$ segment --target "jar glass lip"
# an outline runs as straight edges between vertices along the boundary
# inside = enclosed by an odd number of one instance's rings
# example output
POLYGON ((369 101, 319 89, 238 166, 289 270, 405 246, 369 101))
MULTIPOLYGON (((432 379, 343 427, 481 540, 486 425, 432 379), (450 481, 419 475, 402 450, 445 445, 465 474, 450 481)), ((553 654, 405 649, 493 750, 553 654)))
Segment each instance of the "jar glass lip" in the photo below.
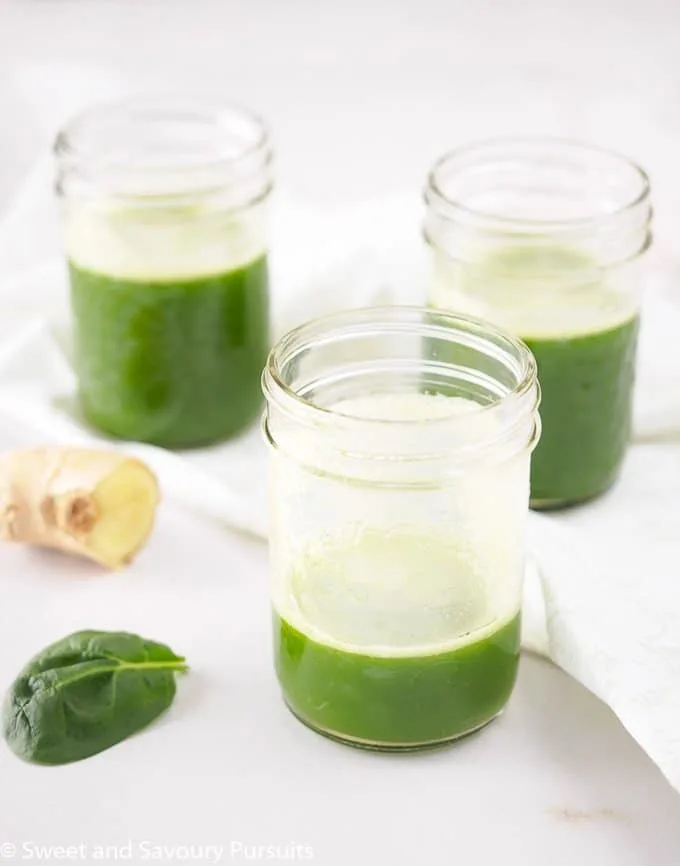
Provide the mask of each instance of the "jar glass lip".
MULTIPOLYGON (((499 400, 486 404, 478 403, 469 413, 476 416, 496 410, 500 402, 516 402, 522 404, 535 392, 535 397, 531 399, 531 409, 536 409, 540 396, 537 384, 537 367, 533 354, 521 339, 483 319, 418 305, 386 305, 365 307, 327 314, 313 319, 287 332, 271 350, 262 375, 262 387, 267 399, 275 401, 277 397, 310 420, 339 418, 360 424, 422 427, 423 419, 366 418, 358 415, 352 415, 319 405, 301 394, 286 382, 283 367, 303 350, 326 343, 333 334, 337 336, 359 334, 367 328, 384 333, 422 333, 423 336, 449 334, 470 335, 478 343, 483 341, 514 360, 517 367, 516 384, 503 393, 499 400)), ((427 424, 442 427, 452 424, 452 417, 444 415, 427 418, 427 424)))
MULTIPOLYGON (((235 102, 225 101, 212 97, 157 95, 125 98, 98 103, 77 113, 58 133, 53 149, 57 159, 96 159, 101 165, 108 166, 120 164, 112 151, 110 138, 112 131, 124 132, 156 123, 174 123, 187 129, 193 125, 197 137, 193 144, 195 149, 192 155, 190 137, 170 139, 180 147, 185 146, 187 162, 183 167, 189 170, 194 166, 203 169, 211 167, 228 167, 268 151, 270 138, 268 126, 258 113, 235 102), (199 140, 201 134, 210 135, 210 146, 202 146, 199 140)), ((159 157, 159 148, 149 147, 146 159, 133 155, 126 155, 126 164, 134 169, 155 170, 169 167, 159 157)))
POLYGON ((648 175, 640 165, 616 151, 574 139, 545 136, 514 136, 485 139, 463 145, 446 153, 437 160, 428 174, 424 197, 427 204, 439 210, 439 215, 445 219, 459 215, 472 219, 489 221, 516 229, 556 230, 562 227, 569 229, 586 228, 611 218, 624 215, 647 202, 651 187, 648 175), (539 158, 579 163, 585 172, 589 161, 594 161, 625 178, 631 190, 614 205, 577 216, 542 217, 538 219, 499 212, 492 208, 473 206, 445 189, 446 173, 462 175, 470 170, 481 172, 495 161, 512 157, 519 161, 539 158))

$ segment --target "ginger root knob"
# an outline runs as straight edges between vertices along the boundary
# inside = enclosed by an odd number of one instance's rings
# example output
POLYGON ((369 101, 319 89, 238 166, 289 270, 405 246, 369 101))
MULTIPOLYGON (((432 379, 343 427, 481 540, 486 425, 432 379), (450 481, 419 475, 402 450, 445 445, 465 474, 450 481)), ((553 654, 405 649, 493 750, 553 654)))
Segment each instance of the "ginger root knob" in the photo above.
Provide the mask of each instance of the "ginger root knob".
POLYGON ((42 448, 10 453, 0 458, 0 538, 19 543, 53 548, 91 559, 108 568, 117 569, 129 563, 146 542, 154 526, 156 509, 160 498, 156 477, 143 462, 116 452, 69 448, 42 448))

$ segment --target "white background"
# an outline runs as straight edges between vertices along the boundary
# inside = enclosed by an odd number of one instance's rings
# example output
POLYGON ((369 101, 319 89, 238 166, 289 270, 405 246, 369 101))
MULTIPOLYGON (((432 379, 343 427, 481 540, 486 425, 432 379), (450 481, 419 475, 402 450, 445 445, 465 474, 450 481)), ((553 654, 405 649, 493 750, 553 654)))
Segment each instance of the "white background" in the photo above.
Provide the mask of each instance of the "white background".
MULTIPOLYGON (((480 735, 446 751, 404 758, 368 755, 332 744, 300 727, 281 707, 271 668, 268 628, 266 550, 167 508, 148 551, 128 573, 111 577, 48 555, 0 550, 0 676, 3 688, 31 654, 54 638, 81 627, 128 628, 169 643, 193 664, 172 713, 154 729, 88 762, 51 770, 22 766, 4 747, 0 752, 0 844, 8 863, 28 861, 21 843, 85 845, 88 864, 93 844, 132 845, 136 862, 143 862, 141 842, 226 846, 221 862, 246 862, 243 854, 229 855, 231 841, 252 845, 310 844, 320 866, 447 866, 458 862, 531 866, 677 866, 680 862, 680 800, 605 707, 553 667, 527 657, 516 694, 504 719, 480 735)), ((672 251, 680 213, 680 3, 676 0, 589 2, 447 0, 337 2, 160 0, 0 0, 0 206, 4 207, 70 107, 78 107, 84 93, 107 96, 117 87, 214 91, 254 106, 271 120, 285 187, 313 203, 329 206, 421 186, 427 166, 442 150, 481 136, 527 132, 575 135, 624 151, 648 167, 655 189, 658 238, 672 251)), ((11 431, 0 431, 0 446, 11 444, 11 431)), ((182 862, 169 851, 159 863, 182 862)))

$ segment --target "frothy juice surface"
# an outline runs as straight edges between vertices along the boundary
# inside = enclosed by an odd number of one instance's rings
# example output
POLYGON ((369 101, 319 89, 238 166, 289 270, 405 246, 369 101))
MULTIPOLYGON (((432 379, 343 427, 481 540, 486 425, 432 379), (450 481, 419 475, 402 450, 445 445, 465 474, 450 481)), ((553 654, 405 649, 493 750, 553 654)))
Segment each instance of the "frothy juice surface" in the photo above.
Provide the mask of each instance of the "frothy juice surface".
POLYGON ((491 319, 521 337, 536 357, 542 397, 540 408, 542 435, 532 458, 531 481, 532 505, 548 507, 588 499, 606 490, 618 477, 630 436, 639 316, 634 296, 610 286, 589 258, 576 250, 559 247, 520 247, 498 251, 473 266, 442 266, 433 285, 432 301, 436 306, 459 309, 491 319))
MULTIPOLYGON (((514 687, 520 647, 519 583, 515 574, 488 574, 470 539, 458 537, 456 525, 444 532, 423 526, 386 528, 378 525, 360 527, 351 533, 318 539, 286 572, 274 597, 274 640, 276 671, 288 705, 301 720, 326 734, 374 748, 415 748, 453 739, 483 726, 503 709, 514 687)), ((438 418, 474 411, 478 406, 467 400, 415 393, 406 395, 387 394, 336 403, 334 411, 365 418, 399 420, 438 418)))
POLYGON ((259 379, 269 346, 267 259, 262 249, 236 225, 230 224, 224 216, 169 207, 152 212, 118 211, 74 221, 67 236, 72 308, 75 321, 75 355, 83 411, 91 424, 116 437, 148 442, 167 447, 188 447, 218 441, 242 429, 258 415, 261 403, 259 379))

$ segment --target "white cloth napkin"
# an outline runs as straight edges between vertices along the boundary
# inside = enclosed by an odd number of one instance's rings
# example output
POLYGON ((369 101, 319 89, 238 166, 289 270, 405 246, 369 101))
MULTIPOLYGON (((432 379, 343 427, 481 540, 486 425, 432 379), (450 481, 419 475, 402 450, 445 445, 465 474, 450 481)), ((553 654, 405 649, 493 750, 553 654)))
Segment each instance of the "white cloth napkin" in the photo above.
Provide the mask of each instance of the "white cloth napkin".
MULTIPOLYGON (((674 786, 680 790, 680 452, 680 303, 668 288, 679 268, 669 260, 656 263, 645 308, 633 445, 620 482, 612 492, 591 505, 549 516, 531 514, 532 556, 526 590, 524 647, 546 655, 608 703, 674 786)), ((51 197, 51 166, 47 160, 39 166, 0 227, 0 424, 11 427, 16 444, 44 442, 103 444, 106 440, 80 423, 74 401, 75 379, 68 357, 68 309, 65 277, 51 197)), ((277 335, 292 325, 335 307, 424 300, 425 252, 419 240, 420 202, 417 192, 334 212, 317 211, 279 195, 274 208, 272 254, 274 329, 277 335)), ((182 455, 143 445, 107 443, 139 455, 156 469, 166 497, 237 530, 266 538, 266 453, 259 429, 254 428, 234 442, 182 455)))

